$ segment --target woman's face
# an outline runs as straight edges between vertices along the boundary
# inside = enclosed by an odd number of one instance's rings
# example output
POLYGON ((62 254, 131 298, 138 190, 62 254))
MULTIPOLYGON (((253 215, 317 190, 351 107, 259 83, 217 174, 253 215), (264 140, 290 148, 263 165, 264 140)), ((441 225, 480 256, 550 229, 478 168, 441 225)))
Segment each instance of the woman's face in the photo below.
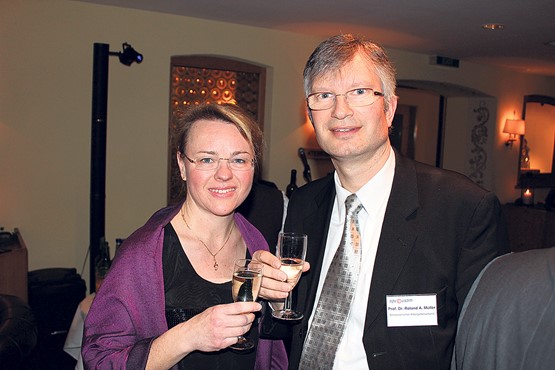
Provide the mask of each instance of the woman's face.
POLYGON ((254 173, 254 165, 242 170, 232 169, 226 159, 232 158, 251 161, 255 156, 249 143, 234 125, 220 120, 199 120, 193 124, 190 130, 187 145, 183 154, 197 163, 191 163, 186 157, 181 157, 178 152, 177 158, 182 175, 186 181, 187 189, 187 206, 192 209, 196 209, 220 216, 226 216, 232 213, 245 199, 251 190, 254 173), (217 168, 209 170, 204 170, 198 161, 209 162, 211 158, 217 162, 217 168))

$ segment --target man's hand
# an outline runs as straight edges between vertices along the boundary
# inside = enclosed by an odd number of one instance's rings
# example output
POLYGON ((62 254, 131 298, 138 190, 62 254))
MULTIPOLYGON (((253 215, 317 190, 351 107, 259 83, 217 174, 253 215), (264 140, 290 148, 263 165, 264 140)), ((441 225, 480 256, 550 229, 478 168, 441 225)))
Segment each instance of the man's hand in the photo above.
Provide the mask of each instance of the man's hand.
MULTIPOLYGON (((253 259, 258 261, 264 264, 262 284, 260 291, 259 296, 270 301, 277 301, 284 300, 292 289, 291 285, 287 281, 287 276, 284 272, 280 270, 281 262, 279 258, 267 251, 258 250, 253 255, 253 259)), ((303 265, 303 272, 308 271, 310 267, 309 263, 305 261, 303 265)))

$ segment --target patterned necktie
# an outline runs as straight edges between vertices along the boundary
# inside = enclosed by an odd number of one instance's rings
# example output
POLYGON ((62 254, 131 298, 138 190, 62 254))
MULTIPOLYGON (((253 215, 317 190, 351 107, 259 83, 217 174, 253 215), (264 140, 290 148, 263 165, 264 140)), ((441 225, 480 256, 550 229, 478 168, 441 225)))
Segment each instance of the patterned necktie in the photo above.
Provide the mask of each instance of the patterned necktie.
POLYGON ((355 292, 360 266, 361 255, 360 244, 360 232, 358 218, 358 213, 363 207, 355 194, 351 194, 345 201, 346 211, 346 219, 341 242, 332 261, 325 279, 317 307, 302 353, 299 369, 332 369, 337 349, 342 337, 355 292))

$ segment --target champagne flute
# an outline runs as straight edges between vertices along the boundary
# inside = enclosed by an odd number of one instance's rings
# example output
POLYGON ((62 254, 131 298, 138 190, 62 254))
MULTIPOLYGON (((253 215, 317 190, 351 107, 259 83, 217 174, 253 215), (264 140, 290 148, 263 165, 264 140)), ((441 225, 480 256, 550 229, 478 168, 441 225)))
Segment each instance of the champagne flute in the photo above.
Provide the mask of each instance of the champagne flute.
MULTIPOLYGON (((232 295, 234 302, 253 302, 257 300, 262 280, 262 272, 263 264, 251 259, 240 259, 235 261, 232 282, 232 295)), ((237 343, 230 346, 230 348, 237 350, 245 350, 252 349, 254 345, 253 341, 240 335, 237 343)))
MULTIPOLYGON (((287 274, 287 282, 294 288, 299 281, 302 271, 307 249, 307 235, 299 233, 289 232, 280 232, 278 242, 276 255, 281 261, 281 270, 287 274)), ((303 314, 292 309, 291 306, 291 290, 284 302, 284 309, 272 311, 272 316, 279 319, 286 320, 298 320, 303 318, 303 314)))

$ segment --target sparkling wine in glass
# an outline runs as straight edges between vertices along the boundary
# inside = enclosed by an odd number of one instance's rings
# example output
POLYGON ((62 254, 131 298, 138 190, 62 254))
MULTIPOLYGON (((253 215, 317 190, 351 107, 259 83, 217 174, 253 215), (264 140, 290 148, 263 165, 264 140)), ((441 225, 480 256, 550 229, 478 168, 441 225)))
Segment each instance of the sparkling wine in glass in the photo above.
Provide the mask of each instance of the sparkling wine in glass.
MULTIPOLYGON (((235 262, 232 280, 232 295, 234 302, 253 302, 257 300, 262 280, 262 272, 263 264, 259 262, 249 259, 240 259, 235 262)), ((230 346, 230 348, 237 350, 245 350, 252 349, 254 345, 253 341, 240 335, 237 343, 230 346)))
MULTIPOLYGON (((281 270, 287 274, 287 282, 294 288, 300 279, 306 254, 307 246, 307 235, 299 233, 287 232, 281 232, 279 235, 276 255, 281 261, 281 270)), ((291 291, 285 300, 283 309, 272 311, 272 317, 284 320, 298 320, 303 318, 303 313, 291 309, 291 291)))

